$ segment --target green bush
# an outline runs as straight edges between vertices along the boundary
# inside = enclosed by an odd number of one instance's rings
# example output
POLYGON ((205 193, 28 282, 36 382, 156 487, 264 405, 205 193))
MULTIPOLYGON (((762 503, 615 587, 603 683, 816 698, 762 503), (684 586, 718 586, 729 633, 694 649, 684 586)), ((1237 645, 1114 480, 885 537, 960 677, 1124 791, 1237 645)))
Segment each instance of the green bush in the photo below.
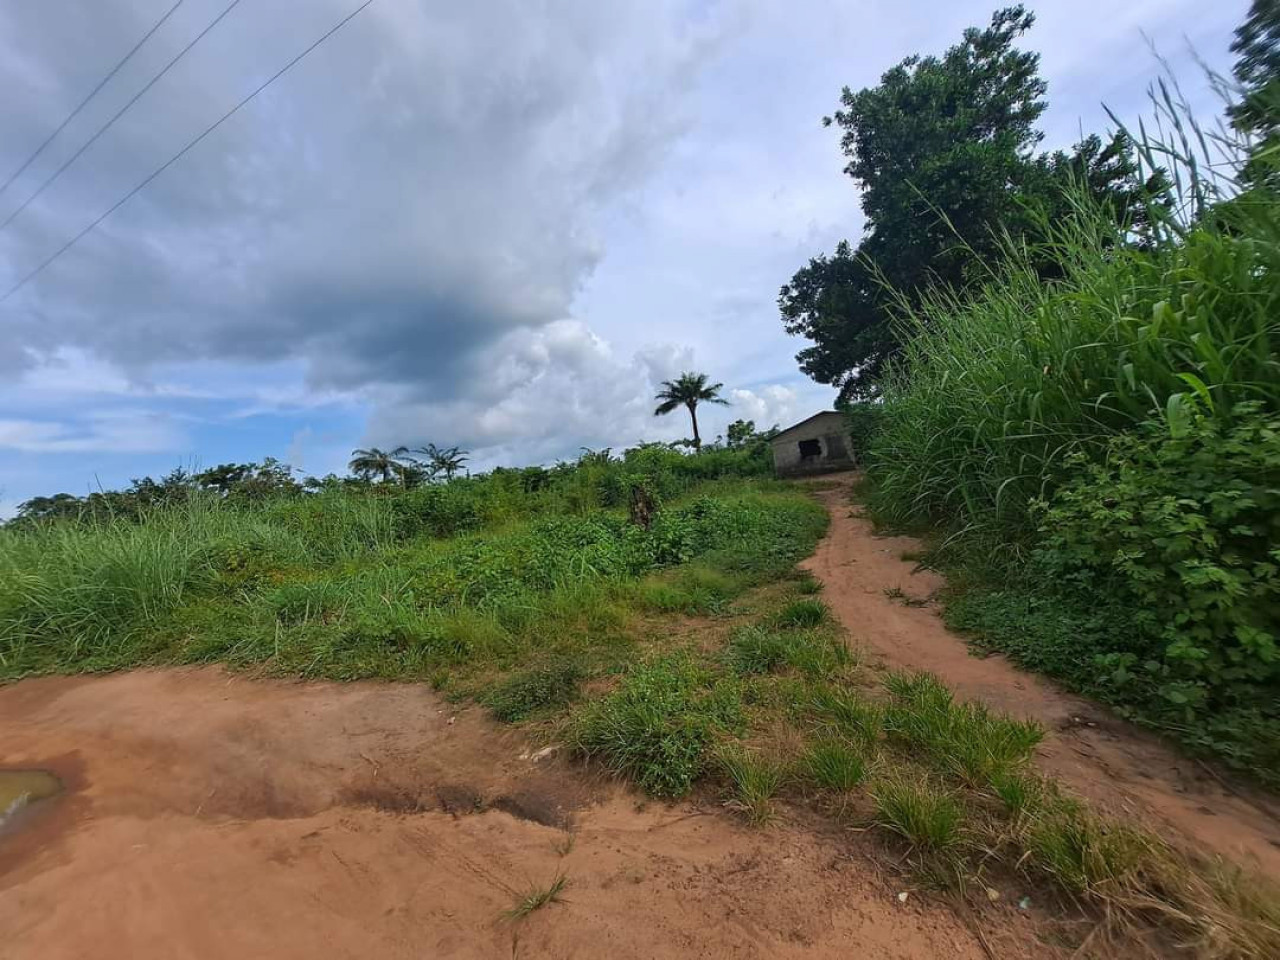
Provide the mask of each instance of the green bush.
POLYGON ((1036 508, 1041 537, 1034 561, 1051 576, 1088 592, 1117 597, 1134 605, 1132 649, 1107 655, 1105 664, 1119 684, 1131 673, 1146 673, 1164 699, 1184 709, 1188 721, 1227 702, 1276 703, 1280 680, 1280 415, 1264 415, 1256 402, 1237 406, 1230 425, 1198 415, 1172 435, 1161 423, 1112 439, 1103 463, 1078 462, 1079 474, 1036 508))

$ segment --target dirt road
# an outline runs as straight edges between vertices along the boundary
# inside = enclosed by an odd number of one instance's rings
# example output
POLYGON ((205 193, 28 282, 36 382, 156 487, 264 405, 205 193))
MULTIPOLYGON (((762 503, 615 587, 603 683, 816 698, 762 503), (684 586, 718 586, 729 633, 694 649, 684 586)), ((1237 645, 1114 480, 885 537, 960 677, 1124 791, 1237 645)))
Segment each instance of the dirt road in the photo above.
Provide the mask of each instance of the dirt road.
MULTIPOLYGON (((472 709, 458 710, 425 688, 411 685, 306 683, 250 679, 207 668, 136 672, 105 677, 35 679, 0 689, 4 764, 54 768, 70 789, 0 837, 0 954, 5 960, 293 958, 667 958, 983 958, 979 940, 945 907, 913 895, 901 904, 890 876, 849 851, 849 837, 791 824, 754 832, 714 807, 650 804, 557 758, 533 761, 525 744, 472 709), (547 885, 562 871, 569 878, 563 903, 549 905, 517 923, 501 918, 530 884, 547 885)), ((994 913, 982 921, 1002 957, 1039 956, 1027 918, 994 913)))
POLYGON ((945 628, 934 605, 909 606, 885 593, 896 589, 917 601, 929 600, 943 584, 937 575, 901 558, 921 545, 909 537, 874 537, 871 523, 849 501, 849 477, 839 485, 819 492, 833 519, 829 533, 805 565, 825 584, 824 598, 837 613, 853 640, 892 666, 934 672, 961 697, 981 700, 1008 713, 1037 719, 1051 732, 1038 752, 1042 766, 1082 795, 1107 808, 1125 814, 1166 837, 1179 836, 1192 845, 1280 877, 1280 804, 1247 786, 1228 783, 1203 764, 1182 755, 1156 737, 1126 723, 1090 701, 1065 693, 1047 680, 1022 671, 1003 658, 972 656, 963 640, 945 628))

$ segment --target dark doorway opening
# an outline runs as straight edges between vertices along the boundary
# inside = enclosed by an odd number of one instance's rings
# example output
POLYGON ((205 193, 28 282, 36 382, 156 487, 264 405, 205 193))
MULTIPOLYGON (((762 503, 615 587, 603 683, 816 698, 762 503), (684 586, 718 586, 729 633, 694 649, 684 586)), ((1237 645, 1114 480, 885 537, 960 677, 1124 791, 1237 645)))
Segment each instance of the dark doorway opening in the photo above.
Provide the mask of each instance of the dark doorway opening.
POLYGON ((817 439, 800 440, 798 445, 801 459, 806 460, 819 458, 822 454, 820 441, 817 439))

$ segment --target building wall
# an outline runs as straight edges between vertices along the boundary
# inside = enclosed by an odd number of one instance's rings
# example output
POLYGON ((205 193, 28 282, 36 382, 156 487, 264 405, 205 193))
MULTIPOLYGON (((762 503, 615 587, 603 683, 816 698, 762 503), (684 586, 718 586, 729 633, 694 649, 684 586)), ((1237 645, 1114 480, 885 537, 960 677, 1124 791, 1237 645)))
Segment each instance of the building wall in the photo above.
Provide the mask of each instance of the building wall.
POLYGON ((817 417, 790 429, 772 441, 775 472, 778 476, 791 476, 854 468, 856 464, 856 457, 842 414, 833 413, 817 417), (817 441, 820 453, 812 457, 803 457, 800 445, 802 441, 817 441))

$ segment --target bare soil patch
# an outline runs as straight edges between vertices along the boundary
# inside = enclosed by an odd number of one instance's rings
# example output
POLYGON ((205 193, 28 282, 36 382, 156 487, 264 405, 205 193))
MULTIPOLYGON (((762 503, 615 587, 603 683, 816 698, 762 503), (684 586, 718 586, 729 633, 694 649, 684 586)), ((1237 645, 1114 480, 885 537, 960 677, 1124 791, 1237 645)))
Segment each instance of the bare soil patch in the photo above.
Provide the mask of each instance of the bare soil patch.
POLYGON ((519 736, 421 686, 257 681, 213 667, 23 681, 0 690, 5 765, 51 769, 67 787, 0 843, 0 955, 16 960, 161 956, 176 958, 311 957, 782 957, 969 958, 1053 956, 1053 950, 1034 941, 1035 921, 1010 909, 985 915, 981 935, 942 903, 914 894, 901 903, 902 883, 851 854, 846 836, 794 822, 754 832, 712 808, 650 803, 555 756, 539 760, 519 736), (546 886, 562 873, 569 878, 562 897, 515 923, 501 918, 530 887, 546 886))
POLYGON ((1037 751, 1041 766, 1077 793, 1113 814, 1127 817, 1168 839, 1179 839, 1183 844, 1280 877, 1280 802, 1177 751, 1159 738, 1127 723, 1092 701, 1064 692, 1047 679, 1023 671, 999 656, 975 657, 962 638, 946 629, 931 599, 943 585, 942 577, 902 558, 922 545, 910 537, 875 537, 872 524, 850 503, 850 476, 816 491, 831 514, 831 528, 813 556, 802 564, 824 583, 823 596, 847 629, 851 638, 890 667, 933 672, 961 698, 980 700, 1003 712, 1040 721, 1050 733, 1037 751))

